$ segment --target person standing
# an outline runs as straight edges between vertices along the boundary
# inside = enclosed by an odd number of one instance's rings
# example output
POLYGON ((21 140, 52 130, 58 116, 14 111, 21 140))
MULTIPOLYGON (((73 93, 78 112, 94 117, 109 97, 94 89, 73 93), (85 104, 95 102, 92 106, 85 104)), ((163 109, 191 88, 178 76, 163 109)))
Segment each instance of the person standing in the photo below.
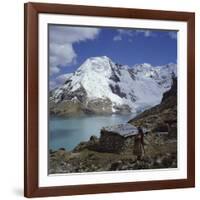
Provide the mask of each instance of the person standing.
POLYGON ((138 127, 138 134, 135 136, 134 141, 134 147, 133 154, 137 156, 137 160, 142 160, 143 157, 145 152, 144 145, 144 133, 141 127, 138 127))

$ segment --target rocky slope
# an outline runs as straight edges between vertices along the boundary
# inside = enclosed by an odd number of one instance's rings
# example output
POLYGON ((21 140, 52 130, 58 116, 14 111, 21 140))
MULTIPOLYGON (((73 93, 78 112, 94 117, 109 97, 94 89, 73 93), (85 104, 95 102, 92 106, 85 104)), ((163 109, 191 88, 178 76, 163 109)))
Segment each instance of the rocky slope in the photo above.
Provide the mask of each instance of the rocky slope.
POLYGON ((162 102, 158 105, 143 112, 133 119, 128 122, 136 126, 140 126, 141 125, 149 129, 153 132, 168 132, 168 129, 170 129, 169 135, 175 138, 176 138, 177 130, 177 79, 173 77, 173 83, 171 89, 163 94, 162 102))
POLYGON ((145 154, 143 160, 137 160, 137 156, 133 154, 134 143, 132 139, 128 140, 123 151, 116 153, 105 152, 99 151, 100 139, 94 136, 91 137, 89 141, 80 143, 73 151, 67 151, 64 149, 60 149, 56 151, 49 151, 49 174, 58 173, 70 173, 81 172, 106 171, 125 170, 146 169, 177 168, 177 82, 176 78, 173 78, 173 84, 170 90, 164 93, 160 104, 142 113, 128 122, 134 125, 146 127, 150 131, 144 137, 145 147, 145 154))
POLYGON ((50 114, 55 115, 62 115, 85 114, 103 114, 120 113, 137 112, 159 104, 162 98, 163 93, 171 88, 172 80, 172 75, 176 75, 176 64, 170 64, 163 66, 159 66, 155 67, 148 64, 135 65, 134 67, 123 66, 113 62, 110 58, 103 56, 101 57, 96 57, 88 58, 73 74, 69 75, 64 84, 58 88, 51 91, 49 97, 50 114))

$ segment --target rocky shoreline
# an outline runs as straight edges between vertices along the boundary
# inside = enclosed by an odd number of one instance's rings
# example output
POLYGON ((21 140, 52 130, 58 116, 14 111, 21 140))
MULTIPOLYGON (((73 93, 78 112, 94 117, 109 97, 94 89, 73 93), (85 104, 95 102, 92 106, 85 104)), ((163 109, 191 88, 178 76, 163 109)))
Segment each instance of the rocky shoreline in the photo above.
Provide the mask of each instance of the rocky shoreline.
POLYGON ((49 174, 61 173, 94 172, 106 171, 127 170, 148 169, 177 168, 177 142, 175 138, 170 138, 165 135, 158 135, 154 133, 149 133, 145 135, 145 143, 144 147, 145 149, 145 154, 142 160, 137 160, 137 156, 133 154, 134 142, 133 138, 129 138, 125 146, 121 152, 106 152, 99 148, 100 144, 100 139, 95 136, 91 136, 90 140, 86 142, 82 142, 73 149, 73 151, 68 151, 63 148, 56 151, 49 150, 49 174))
POLYGON ((173 168, 177 168, 176 141, 177 140, 167 139, 162 136, 157 136, 150 134, 147 136, 145 136, 145 157, 141 160, 137 160, 137 157, 133 153, 131 148, 128 148, 122 152, 118 153, 110 153, 106 152, 96 151, 94 145, 98 144, 99 138, 94 142, 92 138, 87 142, 83 142, 78 145, 73 151, 67 151, 63 148, 56 151, 49 151, 49 174, 62 173, 92 172, 108 171, 125 170, 150 169, 173 168), (146 142, 152 142, 150 144, 146 142), (154 142, 151 141, 154 140, 154 142))

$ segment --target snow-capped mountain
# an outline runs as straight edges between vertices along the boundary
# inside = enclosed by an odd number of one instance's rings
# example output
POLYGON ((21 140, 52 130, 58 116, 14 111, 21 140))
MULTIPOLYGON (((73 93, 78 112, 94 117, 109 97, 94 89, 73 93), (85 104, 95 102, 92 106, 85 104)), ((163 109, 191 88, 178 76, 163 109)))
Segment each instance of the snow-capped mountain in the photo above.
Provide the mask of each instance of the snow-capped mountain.
POLYGON ((77 112, 88 113, 97 113, 101 114, 106 113, 137 112, 153 106, 160 103, 162 98, 163 93, 171 88, 172 81, 172 77, 177 75, 176 68, 176 64, 170 64, 163 66, 159 66, 155 67, 149 64, 143 63, 145 64, 136 65, 132 67, 115 63, 109 58, 105 56, 97 57, 88 58, 72 75, 68 76, 64 84, 50 92, 50 109, 51 113, 60 115, 67 114, 73 114, 77 112))

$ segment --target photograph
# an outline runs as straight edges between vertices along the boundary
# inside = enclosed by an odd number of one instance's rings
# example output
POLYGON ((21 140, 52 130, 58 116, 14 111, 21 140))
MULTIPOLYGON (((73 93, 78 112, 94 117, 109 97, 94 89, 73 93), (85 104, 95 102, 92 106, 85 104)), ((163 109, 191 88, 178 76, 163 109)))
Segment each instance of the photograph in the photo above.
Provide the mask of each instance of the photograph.
POLYGON ((50 24, 48 26, 48 152, 48 174, 82 173, 136 170, 152 170, 178 168, 177 131, 177 97, 178 83, 177 46, 178 30, 145 29, 137 28, 108 27, 59 24, 50 24))
POLYGON ((24 196, 29 197, 45 197, 50 196, 73 195, 154 190, 195 187, 195 37, 195 13, 190 12, 132 8, 42 3, 25 3, 24 40, 24 127, 24 196))

